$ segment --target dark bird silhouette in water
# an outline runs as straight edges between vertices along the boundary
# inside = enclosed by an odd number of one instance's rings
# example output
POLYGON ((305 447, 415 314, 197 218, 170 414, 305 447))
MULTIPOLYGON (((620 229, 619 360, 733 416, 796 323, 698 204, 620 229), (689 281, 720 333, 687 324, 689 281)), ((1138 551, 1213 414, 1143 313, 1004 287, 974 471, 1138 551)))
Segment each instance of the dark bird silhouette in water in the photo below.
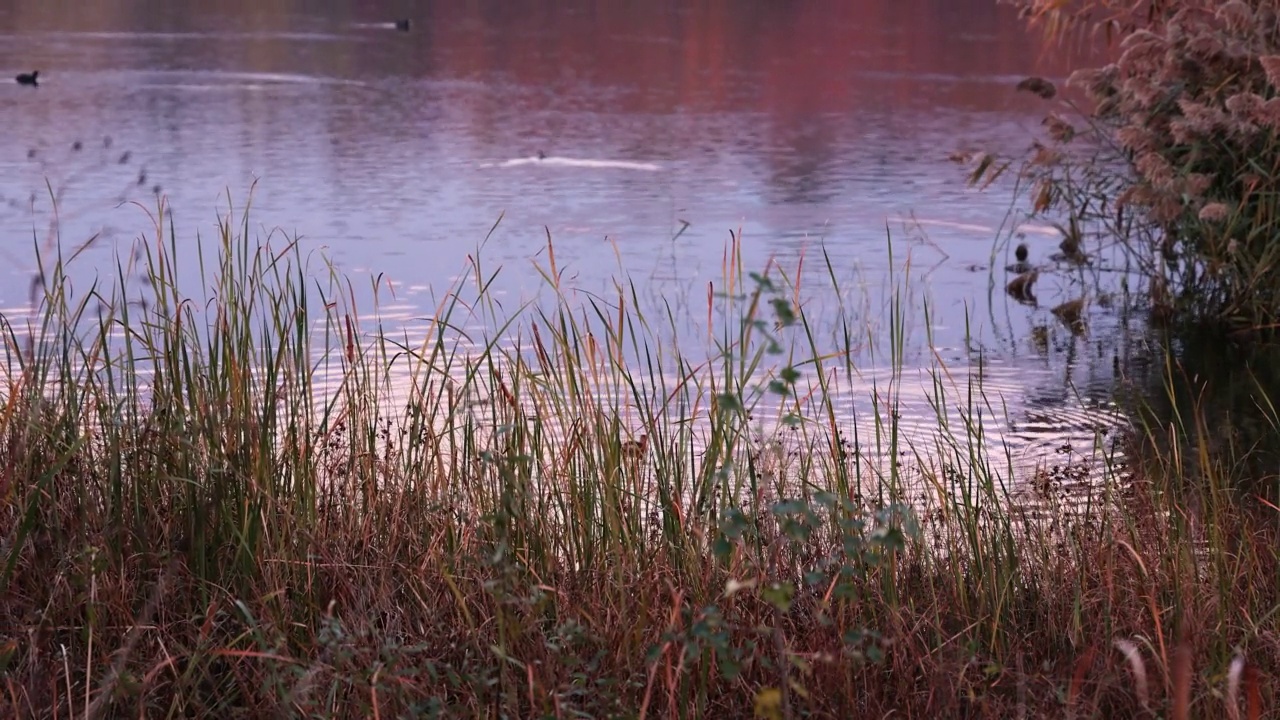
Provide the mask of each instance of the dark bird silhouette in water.
POLYGON ((30 73, 26 73, 18 74, 15 79, 18 84, 36 87, 38 86, 38 79, 39 71, 33 71, 30 73))
POLYGON ((537 152, 537 158, 540 160, 545 160, 547 156, 545 152, 543 150, 539 149, 537 152))
POLYGON ((1066 233, 1059 246, 1059 248, 1066 259, 1078 262, 1084 261, 1086 257, 1082 252, 1080 247, 1081 243, 1079 234, 1073 227, 1071 232, 1066 233))
POLYGON ((408 32, 411 28, 411 21, 408 19, 403 19, 395 21, 395 28, 399 31, 404 32, 408 32))
POLYGON ((1029 92, 1045 99, 1052 99, 1056 94, 1056 87, 1052 82, 1040 77, 1028 77, 1018 83, 1016 90, 1021 91, 1029 92))
POLYGON ((1028 263, 1027 258, 1028 254, 1027 243, 1021 241, 1018 245, 1018 249, 1014 250, 1014 258, 1019 259, 1013 265, 1005 265, 1005 272, 1017 275, 1028 273, 1032 270, 1032 264, 1028 263))
POLYGON ((1059 246, 1060 253, 1054 253, 1054 261, 1067 261, 1079 265, 1090 264, 1090 257, 1082 251, 1082 233, 1075 217, 1071 217, 1066 228, 1055 223, 1054 227, 1062 234, 1063 238, 1059 246))
POLYGON ((1020 274, 1028 272, 1033 268, 1027 262, 1029 252, 1026 243, 1020 243, 1016 248, 1015 253, 1016 263, 1007 266, 1006 270, 1011 273, 1020 274))
POLYGON ((649 442, 649 434, 641 434, 639 441, 631 440, 624 442, 621 446, 621 453, 624 458, 633 462, 643 459, 647 451, 649 442))

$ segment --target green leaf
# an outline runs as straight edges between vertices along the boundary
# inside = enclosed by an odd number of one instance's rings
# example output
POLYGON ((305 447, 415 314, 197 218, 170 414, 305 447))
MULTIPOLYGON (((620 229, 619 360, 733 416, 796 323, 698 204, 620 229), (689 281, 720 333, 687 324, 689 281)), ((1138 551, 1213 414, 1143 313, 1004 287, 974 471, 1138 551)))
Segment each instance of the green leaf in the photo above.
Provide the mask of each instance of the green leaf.
POLYGON ((775 287, 769 278, 756 272, 750 272, 749 277, 757 286, 762 292, 775 292, 775 287))
POLYGON ((721 410, 728 412, 738 412, 742 410, 742 405, 737 395, 730 393, 723 393, 716 396, 717 402, 721 410))
POLYGON ((795 587, 789 583, 774 582, 762 588, 761 594, 764 600, 783 613, 788 612, 791 606, 795 593, 795 587))
POLYGON ((885 656, 883 651, 878 644, 867 647, 865 654, 868 660, 877 665, 883 663, 885 656))
POLYGON ((716 558, 722 561, 727 561, 733 550, 733 546, 725 536, 721 534, 714 540, 712 549, 716 558))
POLYGON ((784 327, 790 326, 796 322, 796 314, 790 302, 783 298, 776 298, 770 301, 773 308, 779 324, 784 327))

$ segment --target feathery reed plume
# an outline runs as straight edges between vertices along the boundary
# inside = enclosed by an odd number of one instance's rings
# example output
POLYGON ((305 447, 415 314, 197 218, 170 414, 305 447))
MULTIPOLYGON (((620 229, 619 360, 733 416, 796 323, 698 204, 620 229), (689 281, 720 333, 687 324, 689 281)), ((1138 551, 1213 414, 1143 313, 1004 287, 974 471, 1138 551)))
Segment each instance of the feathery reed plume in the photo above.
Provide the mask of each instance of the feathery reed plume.
POLYGON ((1136 692, 1140 706, 1146 711, 1150 711, 1150 696, 1148 676, 1141 652, 1137 645, 1131 641, 1123 639, 1116 639, 1112 645, 1124 656, 1134 680, 1136 692))

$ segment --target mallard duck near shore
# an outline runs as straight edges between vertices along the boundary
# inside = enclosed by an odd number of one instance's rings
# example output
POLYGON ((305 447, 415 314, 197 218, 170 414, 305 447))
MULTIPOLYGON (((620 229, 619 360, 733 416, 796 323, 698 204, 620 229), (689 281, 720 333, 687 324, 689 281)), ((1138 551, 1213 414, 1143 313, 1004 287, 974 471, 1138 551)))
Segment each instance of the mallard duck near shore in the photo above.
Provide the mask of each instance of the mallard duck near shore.
POLYGON ((1027 261, 1029 256, 1029 250, 1026 243, 1020 243, 1015 250, 1015 255, 1016 263, 1006 266, 1006 271, 1011 273, 1022 274, 1030 271, 1033 269, 1027 261))
POLYGON ((1052 259, 1056 261, 1065 261, 1079 265, 1090 264, 1090 257, 1082 250, 1082 233, 1076 221, 1072 219, 1067 227, 1055 226, 1062 233, 1062 239, 1059 245, 1059 252, 1054 255, 1052 259))
POLYGON ((623 443, 621 447, 621 453, 623 457, 629 461, 637 462, 644 458, 648 450, 649 434, 640 434, 639 440, 630 440, 623 443))

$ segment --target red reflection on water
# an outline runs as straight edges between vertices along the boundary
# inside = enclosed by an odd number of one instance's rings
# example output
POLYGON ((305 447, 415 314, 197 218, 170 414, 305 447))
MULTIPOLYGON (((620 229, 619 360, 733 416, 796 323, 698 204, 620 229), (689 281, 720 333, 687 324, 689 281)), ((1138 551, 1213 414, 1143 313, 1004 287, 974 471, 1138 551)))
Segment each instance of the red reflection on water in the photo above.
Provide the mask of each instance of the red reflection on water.
POLYGON ((622 5, 581 3, 574 9, 551 9, 537 3, 504 5, 500 10, 481 5, 440 3, 432 8, 425 48, 439 73, 488 78, 496 73, 525 85, 552 88, 562 84, 585 82, 622 92, 608 93, 600 109, 629 112, 664 112, 676 109, 789 110, 807 114, 854 111, 873 105, 912 106, 946 105, 966 109, 992 109, 1030 101, 1012 97, 1011 87, 1024 74, 1066 75, 1069 60, 1059 52, 1048 52, 1007 7, 990 0, 857 0, 780 5, 734 2, 667 4, 622 5))

